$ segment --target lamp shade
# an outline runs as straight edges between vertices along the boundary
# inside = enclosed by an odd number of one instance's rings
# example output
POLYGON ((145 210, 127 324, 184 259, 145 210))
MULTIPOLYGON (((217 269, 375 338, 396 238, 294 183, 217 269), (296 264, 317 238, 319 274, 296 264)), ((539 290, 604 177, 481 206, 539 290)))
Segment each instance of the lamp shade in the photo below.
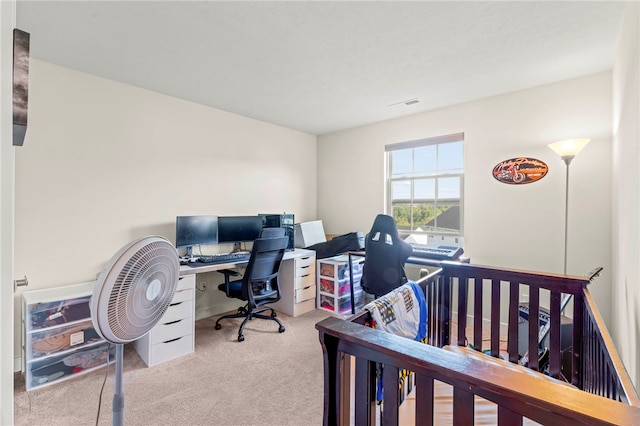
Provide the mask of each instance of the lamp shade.
POLYGON ((563 158, 567 157, 572 158, 576 156, 586 145, 591 139, 585 138, 577 138, 575 139, 569 139, 556 142, 552 143, 548 145, 551 149, 563 158))

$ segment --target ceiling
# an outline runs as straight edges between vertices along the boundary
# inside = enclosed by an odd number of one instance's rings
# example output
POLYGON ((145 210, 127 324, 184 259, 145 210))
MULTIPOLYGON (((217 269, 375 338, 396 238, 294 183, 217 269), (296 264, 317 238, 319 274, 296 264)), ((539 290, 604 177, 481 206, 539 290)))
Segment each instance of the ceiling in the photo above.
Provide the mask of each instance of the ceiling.
POLYGON ((31 57, 84 72, 312 134, 322 134, 611 69, 624 6, 622 2, 429 1, 287 1, 203 1, 18 1, 16 11, 17 27, 31 34, 31 57), (420 101, 406 106, 404 101, 414 99, 420 101))

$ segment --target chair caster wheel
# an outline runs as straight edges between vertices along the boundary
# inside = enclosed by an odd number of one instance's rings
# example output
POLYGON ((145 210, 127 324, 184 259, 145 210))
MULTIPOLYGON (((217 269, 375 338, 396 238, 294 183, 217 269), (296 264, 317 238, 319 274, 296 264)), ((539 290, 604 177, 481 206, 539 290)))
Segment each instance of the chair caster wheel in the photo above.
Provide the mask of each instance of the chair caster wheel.
POLYGON ((221 329, 221 325, 220 324, 216 324, 215 326, 215 330, 219 330, 221 329))
POLYGON ((238 342, 242 342, 244 341, 244 337, 243 335, 239 335, 238 338, 238 342))
POLYGON ((278 331, 281 333, 283 333, 285 331, 285 327, 284 326, 280 326, 278 331))

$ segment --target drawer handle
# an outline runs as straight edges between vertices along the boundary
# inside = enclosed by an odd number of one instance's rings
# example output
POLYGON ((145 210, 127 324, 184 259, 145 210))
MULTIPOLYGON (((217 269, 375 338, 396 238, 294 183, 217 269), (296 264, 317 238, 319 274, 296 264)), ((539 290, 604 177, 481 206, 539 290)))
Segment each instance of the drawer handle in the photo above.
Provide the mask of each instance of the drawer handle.
POLYGON ((170 343, 181 339, 185 336, 182 336, 177 338, 169 340, 168 340, 162 343, 170 343))
POLYGON ((310 286, 303 288, 303 290, 307 290, 312 287, 310 286))
POLYGON ((305 274, 307 275, 302 275, 300 278, 308 277, 310 274, 305 274))
POLYGON ((181 302, 172 303, 168 306, 176 306, 181 304, 184 302, 181 301, 181 302))
POLYGON ((300 269, 307 268, 311 267, 309 266, 311 265, 307 265, 305 266, 301 266, 300 269))
POLYGON ((299 259, 304 260, 310 259, 310 256, 304 256, 306 257, 302 257, 299 259))
POLYGON ((164 325, 169 325, 177 323, 182 321, 182 319, 178 319, 180 320, 171 321, 171 322, 164 323, 164 325))

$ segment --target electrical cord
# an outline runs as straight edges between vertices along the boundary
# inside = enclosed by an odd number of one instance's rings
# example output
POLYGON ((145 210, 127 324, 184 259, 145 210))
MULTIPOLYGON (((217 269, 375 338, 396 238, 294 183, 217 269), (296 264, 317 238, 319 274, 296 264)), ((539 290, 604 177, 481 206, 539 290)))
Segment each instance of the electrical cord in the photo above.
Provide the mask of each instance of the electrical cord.
POLYGON ((109 371, 109 357, 111 345, 110 341, 107 348, 106 367, 105 376, 103 381, 99 395, 97 412, 95 425, 97 426, 98 424, 99 419, 100 415, 102 398, 104 389, 108 375, 109 371))

